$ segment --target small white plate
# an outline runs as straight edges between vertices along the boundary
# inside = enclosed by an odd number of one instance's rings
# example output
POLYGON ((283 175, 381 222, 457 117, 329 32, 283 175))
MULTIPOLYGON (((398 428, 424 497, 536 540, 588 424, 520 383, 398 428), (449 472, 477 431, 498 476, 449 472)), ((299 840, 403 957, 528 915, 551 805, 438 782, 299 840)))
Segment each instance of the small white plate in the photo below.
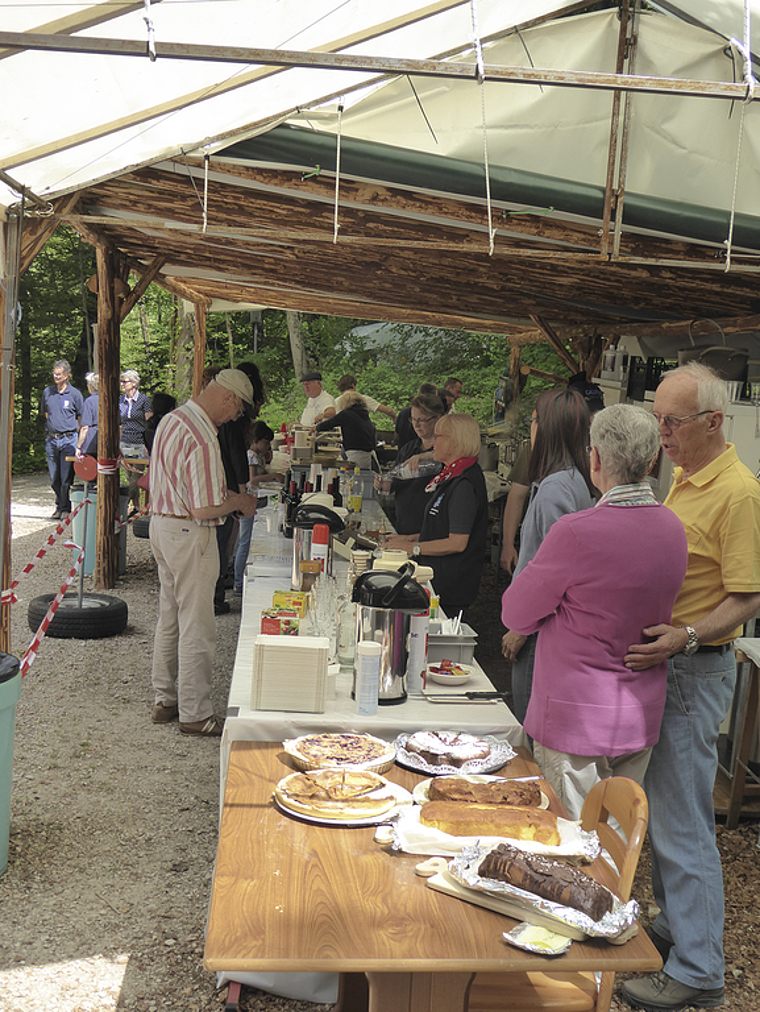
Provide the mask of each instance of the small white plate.
POLYGON ((428 666, 426 674, 427 679, 441 685, 457 686, 466 683, 471 677, 473 673, 472 667, 466 665, 458 664, 457 667, 463 670, 452 673, 448 673, 444 671, 435 671, 432 669, 440 667, 439 663, 428 666))

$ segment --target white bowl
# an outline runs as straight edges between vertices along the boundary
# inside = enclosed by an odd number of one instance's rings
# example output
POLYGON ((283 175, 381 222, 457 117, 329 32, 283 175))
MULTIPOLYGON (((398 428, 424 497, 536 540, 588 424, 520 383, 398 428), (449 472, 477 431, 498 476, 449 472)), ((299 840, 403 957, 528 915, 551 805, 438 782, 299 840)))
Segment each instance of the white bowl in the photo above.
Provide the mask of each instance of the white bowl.
POLYGON ((451 674, 439 671, 437 672, 431 670, 431 667, 439 667, 438 663, 427 667, 427 679, 441 685, 457 686, 466 683, 471 677, 473 672, 471 667, 464 665, 457 665, 462 670, 451 674))

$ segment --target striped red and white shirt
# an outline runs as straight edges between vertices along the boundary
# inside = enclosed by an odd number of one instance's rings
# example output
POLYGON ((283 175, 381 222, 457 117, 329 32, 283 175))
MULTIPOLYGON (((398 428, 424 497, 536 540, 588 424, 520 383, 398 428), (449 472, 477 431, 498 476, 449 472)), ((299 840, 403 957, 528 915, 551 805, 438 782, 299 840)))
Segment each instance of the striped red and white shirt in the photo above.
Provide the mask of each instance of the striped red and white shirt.
MULTIPOLYGON (((157 430, 152 450, 149 471, 151 509, 153 513, 189 516, 192 509, 221 505, 227 492, 216 427, 202 408, 191 400, 166 416, 157 430)), ((224 517, 195 521, 204 526, 217 526, 224 522, 224 517)))

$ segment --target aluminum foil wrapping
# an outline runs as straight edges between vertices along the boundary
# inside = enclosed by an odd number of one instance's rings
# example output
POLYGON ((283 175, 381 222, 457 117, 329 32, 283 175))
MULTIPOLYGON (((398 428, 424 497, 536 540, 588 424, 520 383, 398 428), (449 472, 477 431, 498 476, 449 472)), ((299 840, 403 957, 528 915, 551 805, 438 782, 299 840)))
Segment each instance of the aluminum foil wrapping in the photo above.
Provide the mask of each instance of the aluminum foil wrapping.
MULTIPOLYGON (((396 761, 416 771, 435 776, 469 773, 476 774, 487 774, 500 769, 517 754, 513 747, 506 741, 488 735, 476 736, 487 743, 491 748, 490 754, 482 759, 468 760, 460 766, 431 764, 416 752, 407 752, 405 746, 410 734, 400 734, 393 743, 396 750, 396 761)), ((456 734, 452 730, 446 733, 456 734)))
POLYGON ((597 858, 602 850, 597 832, 582 830, 579 822, 558 817, 557 824, 560 835, 560 843, 553 846, 537 842, 501 837, 490 837, 482 834, 478 837, 457 837, 419 823, 420 809, 417 805, 404 809, 392 823, 393 839, 393 848, 407 853, 424 855, 456 856, 464 849, 478 844, 484 853, 503 840, 520 850, 555 858, 561 858, 571 864, 589 863, 597 858))
POLYGON ((464 886, 496 896, 502 896, 528 911, 534 910, 549 916, 557 922, 557 930, 561 932, 561 925, 565 925, 588 936, 613 940, 632 930, 640 910, 635 899, 624 903, 613 895, 614 902, 613 909, 600 920, 595 922, 587 915, 577 910, 542 898, 504 882, 481 878, 478 873, 478 867, 491 848, 477 846, 464 848, 459 855, 450 862, 448 868, 450 874, 464 886))

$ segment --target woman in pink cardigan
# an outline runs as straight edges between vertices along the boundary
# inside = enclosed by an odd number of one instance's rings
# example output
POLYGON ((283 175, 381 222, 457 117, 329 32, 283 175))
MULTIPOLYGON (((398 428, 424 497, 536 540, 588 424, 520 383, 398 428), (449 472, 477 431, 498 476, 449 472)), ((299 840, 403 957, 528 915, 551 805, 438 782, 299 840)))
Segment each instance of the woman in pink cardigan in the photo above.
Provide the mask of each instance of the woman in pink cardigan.
POLYGON ((501 617, 506 626, 522 635, 539 631, 531 696, 524 727, 534 741, 534 756, 573 818, 577 818, 588 790, 599 780, 613 775, 627 776, 641 783, 660 727, 666 696, 666 663, 638 672, 627 669, 623 660, 630 642, 641 641, 643 627, 670 622, 672 608, 686 571, 688 543, 681 523, 670 510, 657 502, 646 479, 659 449, 659 428, 651 414, 631 405, 613 405, 596 414, 591 424, 590 477, 603 495, 595 507, 562 517, 553 524, 532 561, 504 592, 501 617))

